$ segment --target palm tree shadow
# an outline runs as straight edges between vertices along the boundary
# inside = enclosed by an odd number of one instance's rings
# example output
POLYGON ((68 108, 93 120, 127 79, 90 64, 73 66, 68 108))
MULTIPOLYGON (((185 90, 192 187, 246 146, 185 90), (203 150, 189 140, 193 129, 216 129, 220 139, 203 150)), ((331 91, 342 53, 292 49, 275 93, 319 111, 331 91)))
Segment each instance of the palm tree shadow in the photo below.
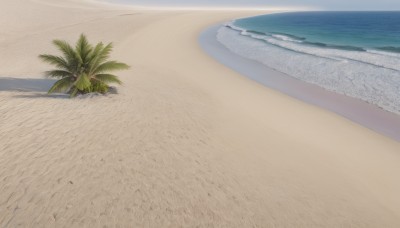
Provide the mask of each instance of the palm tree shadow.
POLYGON ((23 94, 15 95, 12 97, 19 98, 52 98, 63 99, 67 99, 70 97, 66 94, 56 94, 38 93, 31 93, 27 94, 23 94))
POLYGON ((13 97, 22 98, 67 98, 68 96, 64 94, 55 94, 49 95, 46 93, 52 86, 57 80, 51 79, 42 79, 22 78, 0 77, 0 91, 10 91, 23 92, 27 94, 22 94, 16 95, 13 97))

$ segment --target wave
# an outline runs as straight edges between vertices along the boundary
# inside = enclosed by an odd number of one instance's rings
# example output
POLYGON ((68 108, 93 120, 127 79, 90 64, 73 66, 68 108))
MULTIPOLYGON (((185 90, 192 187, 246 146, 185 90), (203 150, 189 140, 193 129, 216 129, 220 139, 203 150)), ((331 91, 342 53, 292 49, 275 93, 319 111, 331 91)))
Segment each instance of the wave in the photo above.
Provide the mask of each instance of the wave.
POLYGON ((320 47, 325 48, 337 49, 344 50, 355 51, 359 51, 363 52, 367 51, 366 49, 359 47, 347 45, 333 45, 324 43, 316 42, 311 42, 305 41, 304 44, 308 44, 308 45, 320 47))
POLYGON ((234 28, 226 25, 218 31, 218 40, 225 46, 233 52, 247 58, 255 60, 269 67, 277 70, 309 83, 316 84, 326 89, 360 99, 378 106, 386 110, 400 114, 400 73, 400 53, 389 52, 379 49, 366 49, 358 47, 331 45, 323 43, 312 43, 300 37, 292 37, 287 34, 267 33, 257 33, 235 26, 234 28))
POLYGON ((299 43, 306 44, 304 45, 314 46, 322 48, 326 48, 344 50, 352 51, 371 52, 376 51, 377 54, 390 55, 389 53, 400 53, 400 47, 386 46, 381 47, 377 47, 373 49, 367 49, 362 47, 347 45, 339 45, 329 44, 321 42, 317 42, 307 41, 307 38, 294 35, 286 33, 277 32, 273 32, 267 33, 254 30, 248 30, 234 25, 234 21, 231 22, 224 25, 227 27, 239 31, 244 35, 250 35, 250 34, 276 38, 276 39, 284 41, 299 43), (381 50, 383 52, 377 52, 381 50))
POLYGON ((400 53, 400 47, 397 47, 388 46, 384 47, 377 47, 376 49, 390 52, 399 53, 400 53))
POLYGON ((295 42, 299 42, 300 43, 304 41, 302 40, 294 39, 289 36, 285 35, 276 34, 272 34, 271 36, 278 39, 285 41, 295 42))
POLYGON ((254 39, 260 40, 268 43, 294 52, 301 53, 327 59, 338 61, 343 61, 352 60, 385 68, 391 70, 400 71, 400 60, 392 57, 398 57, 389 53, 385 53, 359 47, 351 46, 332 45, 319 42, 309 42, 305 40, 299 40, 304 38, 286 34, 268 34, 260 32, 256 33, 231 24, 234 22, 224 25, 227 27, 239 32, 241 35, 250 37, 254 39), (372 53, 380 55, 369 55, 372 53))
MULTIPOLYGON (((225 23, 224 26, 231 29, 242 32, 244 31, 248 31, 247 30, 237 26, 233 23, 235 23, 234 19, 233 21, 225 23)), ((264 34, 263 32, 262 34, 264 34)))
POLYGON ((285 33, 277 32, 271 32, 272 36, 275 36, 281 38, 287 39, 288 41, 301 42, 306 40, 306 38, 297 36, 295 35, 285 33))
POLYGON ((368 49, 367 52, 375 55, 388 56, 394 58, 399 58, 400 60, 400 53, 391 52, 376 50, 378 49, 368 49))
POLYGON ((249 33, 257 35, 268 35, 262 32, 260 32, 253 30, 244 30, 247 31, 249 33))
MULTIPOLYGON (((336 45, 328 44, 320 42, 311 42, 306 40, 306 38, 297 36, 291 34, 275 32, 267 33, 261 32, 254 30, 248 30, 234 25, 234 21, 229 23, 225 24, 225 26, 234 30, 239 31, 240 31, 242 35, 259 35, 268 37, 272 37, 279 40, 305 44, 305 45, 321 47, 322 48, 327 48, 344 50, 357 51, 364 51, 362 52, 368 51, 365 49, 360 47, 345 45, 336 45)), ((398 51, 399 51, 400 54, 400 48, 390 47, 383 47, 377 49, 385 50, 385 49, 389 50, 393 50, 393 52, 398 51)), ((260 38, 262 39, 264 37, 252 37, 255 38, 260 38)))

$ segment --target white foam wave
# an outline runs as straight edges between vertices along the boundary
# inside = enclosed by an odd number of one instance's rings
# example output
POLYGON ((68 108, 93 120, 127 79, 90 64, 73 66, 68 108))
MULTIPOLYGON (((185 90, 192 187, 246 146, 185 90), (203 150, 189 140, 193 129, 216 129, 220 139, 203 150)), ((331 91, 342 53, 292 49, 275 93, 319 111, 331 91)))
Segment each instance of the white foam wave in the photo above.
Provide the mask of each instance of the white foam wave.
POLYGON ((373 51, 369 50, 365 52, 357 51, 352 51, 318 47, 306 45, 288 40, 281 39, 281 37, 251 34, 243 29, 233 30, 227 27, 222 27, 218 32, 217 39, 225 46, 233 52, 244 57, 255 60, 270 67, 304 81, 318 85, 326 89, 357 98, 376 105, 389 111, 400 114, 400 57, 395 53, 390 53, 373 51))
POLYGON ((237 26, 233 23, 235 23, 235 21, 232 21, 225 23, 224 26, 228 27, 234 30, 242 32, 246 32, 246 30, 237 26))
POLYGON ((287 36, 283 35, 281 35, 273 34, 272 37, 277 39, 279 40, 293 42, 298 43, 302 43, 302 41, 293 39, 287 36))
POLYGON ((387 56, 391 57, 400 58, 400 54, 398 53, 387 52, 387 51, 374 50, 370 49, 372 50, 368 50, 366 51, 372 54, 387 56))

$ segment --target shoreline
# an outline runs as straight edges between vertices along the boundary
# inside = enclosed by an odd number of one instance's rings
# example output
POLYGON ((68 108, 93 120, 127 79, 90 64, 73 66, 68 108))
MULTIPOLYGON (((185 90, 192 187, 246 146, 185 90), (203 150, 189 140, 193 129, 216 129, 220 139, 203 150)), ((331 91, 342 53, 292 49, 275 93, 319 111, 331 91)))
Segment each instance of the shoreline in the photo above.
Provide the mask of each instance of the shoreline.
POLYGON ((206 53, 217 61, 246 77, 263 85, 311 105, 314 105, 334 113, 362 126, 400 142, 400 115, 386 111, 376 106, 361 100, 327 90, 319 86, 302 81, 268 67, 256 61, 238 55, 232 52, 220 43, 217 39, 217 33, 222 24, 217 24, 207 28, 199 35, 199 44, 206 53))

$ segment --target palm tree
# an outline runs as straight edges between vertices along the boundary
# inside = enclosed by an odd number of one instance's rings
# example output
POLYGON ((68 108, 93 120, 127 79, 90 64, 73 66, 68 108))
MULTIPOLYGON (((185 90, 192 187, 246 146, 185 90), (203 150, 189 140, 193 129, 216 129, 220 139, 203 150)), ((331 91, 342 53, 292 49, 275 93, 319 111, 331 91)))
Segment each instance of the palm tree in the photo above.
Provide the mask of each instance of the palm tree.
POLYGON ((45 54, 38 57, 44 61, 56 67, 56 69, 45 72, 45 74, 48 77, 60 79, 51 87, 48 93, 61 92, 68 92, 70 97, 74 97, 78 94, 83 94, 93 92, 106 93, 109 89, 108 83, 115 83, 120 84, 122 83, 117 76, 109 73, 113 71, 129 69, 129 66, 124 63, 108 60, 113 47, 111 42, 107 46, 100 42, 95 46, 90 45, 85 35, 82 33, 74 48, 71 45, 64 41, 54 39, 53 44, 62 52, 63 56, 49 55, 45 54))

